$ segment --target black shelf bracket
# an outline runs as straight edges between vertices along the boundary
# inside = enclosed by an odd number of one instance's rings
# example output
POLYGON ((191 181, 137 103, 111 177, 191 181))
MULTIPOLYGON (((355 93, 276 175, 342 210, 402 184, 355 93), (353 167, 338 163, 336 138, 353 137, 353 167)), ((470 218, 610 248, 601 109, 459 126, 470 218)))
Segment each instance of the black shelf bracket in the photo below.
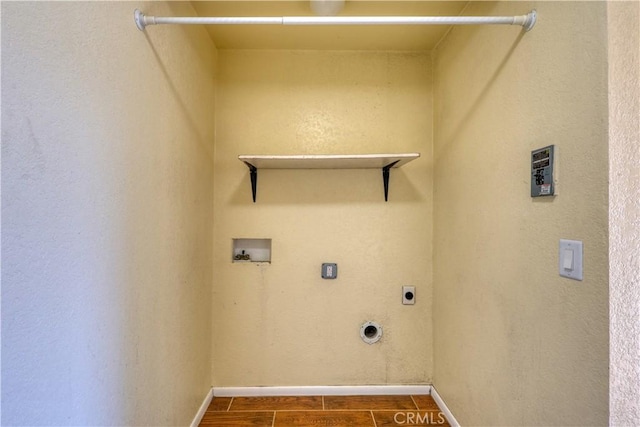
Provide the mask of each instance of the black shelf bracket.
POLYGON ((252 190, 252 196, 254 204, 256 202, 257 186, 257 168, 251 164, 245 161, 244 163, 246 164, 250 171, 251 184, 252 190))
POLYGON ((383 179, 384 189, 385 202, 389 201, 388 200, 389 178, 390 174, 389 171, 394 165, 400 161, 401 160, 397 160, 387 165, 382 168, 383 179))
MULTIPOLYGON (((397 160, 393 162, 388 164, 382 168, 384 191, 385 202, 389 201, 388 200, 389 185, 390 173, 390 169, 397 164, 401 160, 397 160)), ((246 161, 243 161, 250 171, 251 186, 252 192, 252 198, 254 203, 256 202, 257 192, 257 181, 258 169, 252 164, 246 161)))

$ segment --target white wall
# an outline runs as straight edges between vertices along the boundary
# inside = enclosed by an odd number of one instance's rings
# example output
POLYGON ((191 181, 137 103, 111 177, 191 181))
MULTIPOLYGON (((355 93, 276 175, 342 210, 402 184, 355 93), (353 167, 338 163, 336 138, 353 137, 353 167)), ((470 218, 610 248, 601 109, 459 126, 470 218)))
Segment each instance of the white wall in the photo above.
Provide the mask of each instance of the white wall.
POLYGON ((607 3, 608 21, 609 69, 609 167, 610 301, 610 426, 640 425, 640 112, 640 3, 636 1, 621 2, 617 1, 607 3))
POLYGON ((153 27, 144 34, 133 25, 133 10, 137 7, 153 14, 193 15, 188 3, 79 2, 2 2, 2 425, 185 425, 191 421, 210 386, 212 217, 212 165, 215 50, 203 28, 153 27))
POLYGON ((470 2, 465 15, 517 15, 537 8, 538 24, 526 35, 511 27, 455 27, 435 52, 434 227, 434 384, 462 425, 605 425, 608 420, 608 284, 607 11, 605 2, 470 2), (554 198, 530 198, 530 151, 554 143, 558 151, 559 194, 554 198), (561 238, 584 241, 584 281, 575 281, 558 276, 558 243, 561 238))

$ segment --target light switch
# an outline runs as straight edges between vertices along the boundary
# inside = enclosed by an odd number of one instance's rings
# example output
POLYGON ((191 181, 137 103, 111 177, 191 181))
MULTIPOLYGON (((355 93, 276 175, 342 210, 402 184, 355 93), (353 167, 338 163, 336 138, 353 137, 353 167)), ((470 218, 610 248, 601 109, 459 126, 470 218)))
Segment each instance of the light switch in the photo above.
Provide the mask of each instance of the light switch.
POLYGON ((563 268, 570 271, 573 270, 573 258, 574 254, 573 250, 569 249, 564 249, 563 252, 563 268))
POLYGON ((559 274, 564 277, 582 281, 583 279, 583 242, 580 241, 561 239, 559 249, 559 274))

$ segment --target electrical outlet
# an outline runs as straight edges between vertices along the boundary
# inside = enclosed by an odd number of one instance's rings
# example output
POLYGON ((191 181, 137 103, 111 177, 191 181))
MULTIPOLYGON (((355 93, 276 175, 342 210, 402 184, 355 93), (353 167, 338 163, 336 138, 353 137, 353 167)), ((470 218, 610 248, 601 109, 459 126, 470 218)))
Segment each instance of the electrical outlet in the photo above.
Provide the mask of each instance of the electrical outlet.
POLYGON ((415 303, 415 286, 403 286, 402 289, 402 304, 405 305, 414 305, 415 303))
POLYGON ((336 279, 337 277, 337 264, 335 263, 324 263, 322 264, 321 273, 321 277, 324 279, 336 279))

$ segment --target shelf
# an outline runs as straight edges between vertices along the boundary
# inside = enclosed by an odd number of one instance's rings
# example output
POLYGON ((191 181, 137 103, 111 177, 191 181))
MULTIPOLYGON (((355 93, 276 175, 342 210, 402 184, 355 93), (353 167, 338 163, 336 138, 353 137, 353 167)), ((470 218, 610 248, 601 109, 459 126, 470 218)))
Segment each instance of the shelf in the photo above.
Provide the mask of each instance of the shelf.
POLYGON ((398 154, 369 154, 347 155, 240 155, 239 160, 245 163, 250 170, 253 200, 255 204, 257 191, 257 169, 369 169, 373 168, 382 170, 385 196, 385 202, 388 198, 389 170, 403 165, 419 157, 420 153, 402 153, 398 154))

